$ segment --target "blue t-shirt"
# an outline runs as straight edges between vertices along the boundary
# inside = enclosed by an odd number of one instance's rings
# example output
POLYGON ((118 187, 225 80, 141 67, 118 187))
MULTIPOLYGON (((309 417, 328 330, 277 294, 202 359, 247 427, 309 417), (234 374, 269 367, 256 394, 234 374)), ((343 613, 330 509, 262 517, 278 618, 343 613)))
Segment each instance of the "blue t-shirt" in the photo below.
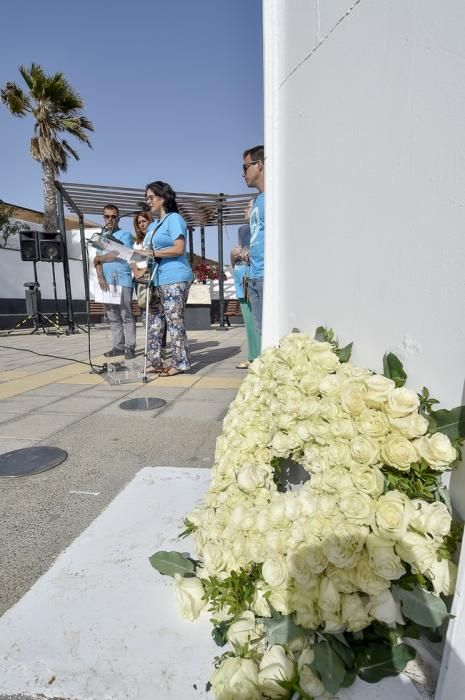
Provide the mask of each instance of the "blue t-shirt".
MULTIPOLYGON (((116 260, 111 262, 107 262, 102 264, 104 278, 109 285, 119 285, 123 287, 132 287, 133 283, 132 272, 129 264, 122 260, 116 260)), ((112 232, 112 237, 116 239, 128 248, 133 248, 133 238, 130 232, 129 232, 120 229, 113 233, 112 232)), ((104 255, 105 251, 102 251, 102 255, 104 255)))
MULTIPOLYGON (((146 234, 144 241, 144 248, 151 249, 151 242, 155 251, 173 246, 174 242, 180 237, 186 238, 187 231, 187 227, 186 223, 180 214, 174 212, 165 216, 155 234, 153 233, 158 224, 151 224, 146 234)), ((192 280, 193 276, 192 270, 185 253, 178 256, 166 258, 160 258, 154 281, 155 286, 173 283, 192 280)))
POLYGON ((250 278, 264 278, 264 244, 265 222, 265 206, 264 193, 260 193, 254 203, 250 218, 250 223, 251 235, 249 252, 250 268, 250 278))

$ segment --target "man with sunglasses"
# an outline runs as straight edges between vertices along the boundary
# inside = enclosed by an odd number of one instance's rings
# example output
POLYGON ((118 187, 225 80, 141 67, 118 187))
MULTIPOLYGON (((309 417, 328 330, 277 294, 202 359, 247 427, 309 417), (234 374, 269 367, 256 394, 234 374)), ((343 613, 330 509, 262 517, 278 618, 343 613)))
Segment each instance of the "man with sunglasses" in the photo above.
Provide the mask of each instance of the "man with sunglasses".
POLYGON ((257 332, 261 338, 262 325, 263 290, 264 272, 264 249, 265 219, 264 198, 265 176, 264 163, 265 157, 263 144, 246 150, 243 155, 243 177, 248 187, 259 189, 259 194, 255 200, 250 217, 250 224, 251 236, 248 257, 250 269, 249 274, 249 298, 253 320, 257 332))
MULTIPOLYGON (((135 319, 132 309, 133 281, 130 265, 123 260, 117 259, 111 254, 97 254, 94 259, 94 264, 97 274, 99 284, 102 290, 106 291, 112 286, 121 287, 121 298, 120 305, 115 304, 105 305, 106 313, 110 323, 112 335, 112 349, 103 354, 107 357, 113 357, 125 354, 125 359, 133 359, 135 355, 136 334, 135 319)), ((103 215, 105 223, 104 231, 127 247, 133 248, 133 239, 130 232, 124 231, 119 228, 119 208, 115 205, 109 204, 104 207, 103 215)))

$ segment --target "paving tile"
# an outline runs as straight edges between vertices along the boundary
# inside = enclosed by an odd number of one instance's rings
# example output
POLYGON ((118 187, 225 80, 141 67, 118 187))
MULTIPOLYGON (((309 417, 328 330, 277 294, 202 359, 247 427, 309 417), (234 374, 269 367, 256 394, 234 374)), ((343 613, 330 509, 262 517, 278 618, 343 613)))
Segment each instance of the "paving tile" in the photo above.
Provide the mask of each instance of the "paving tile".
POLYGON ((24 414, 25 413, 19 411, 17 412, 3 412, 1 409, 1 403, 0 406, 0 424, 3 423, 10 421, 13 421, 23 416, 24 414))
POLYGON ((11 451, 28 447, 31 447, 37 444, 37 440, 30 440, 22 439, 14 438, 16 439, 6 438, 0 438, 0 454, 4 454, 11 451))
POLYGON ((84 374, 74 375, 65 379, 59 381, 58 384, 73 385, 92 385, 101 384, 105 381, 101 375, 90 374, 85 372, 84 374))
POLYGON ((194 421, 202 422, 217 421, 223 417, 225 412, 225 408, 223 404, 214 403, 209 401, 184 401, 178 399, 160 413, 163 418, 188 418, 194 421))
POLYGON ((226 389, 233 388, 238 388, 241 384, 244 377, 226 377, 217 375, 219 376, 209 376, 200 378, 197 385, 198 388, 226 389))
POLYGON ((27 393, 20 396, 4 399, 0 399, 0 411, 5 412, 19 412, 26 413, 34 411, 48 404, 50 404, 56 401, 58 397, 51 395, 45 396, 31 395, 27 393))
POLYGON ((39 440, 44 439, 58 432, 81 419, 82 416, 75 415, 41 414, 35 413, 20 418, 13 423, 0 424, 0 437, 13 438, 18 438, 32 440, 39 440))
MULTIPOLYGON (((53 397, 59 398, 63 396, 70 396, 84 391, 82 385, 57 383, 58 384, 49 384, 30 391, 22 395, 24 397, 36 396, 53 397)), ((0 411, 1 409, 1 401, 0 403, 0 411)))
POLYGON ((61 413, 64 414, 91 414, 112 402, 116 399, 112 397, 102 398, 82 397, 80 395, 77 397, 68 397, 50 404, 44 406, 36 411, 36 415, 61 413))

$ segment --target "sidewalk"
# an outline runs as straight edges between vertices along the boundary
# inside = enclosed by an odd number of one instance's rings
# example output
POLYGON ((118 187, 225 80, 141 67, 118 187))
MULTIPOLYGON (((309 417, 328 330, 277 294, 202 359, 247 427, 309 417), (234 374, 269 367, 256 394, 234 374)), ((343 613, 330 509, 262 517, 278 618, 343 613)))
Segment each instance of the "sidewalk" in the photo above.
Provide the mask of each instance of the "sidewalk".
MULTIPOLYGON (((189 332, 193 364, 191 373, 169 378, 156 378, 148 384, 109 385, 101 375, 89 374, 89 367, 76 361, 87 362, 87 335, 83 333, 73 336, 15 335, 0 338, 0 453, 38 444, 60 447, 68 452, 69 457, 62 465, 38 475, 14 479, 0 479, 0 515, 2 523, 0 542, 1 575, 0 586, 0 614, 13 605, 50 566, 54 560, 101 512, 143 466, 211 467, 216 437, 221 433, 221 422, 245 374, 234 368, 237 362, 246 358, 244 329, 236 326, 226 332, 217 330, 189 332), (168 402, 163 408, 150 411, 125 411, 118 407, 122 400, 136 397, 158 397, 168 402), (73 359, 56 359, 20 351, 20 348, 73 359)), ((102 354, 111 344, 108 329, 99 328, 92 331, 92 355, 95 362, 103 362, 102 354)), ((138 348, 143 344, 143 329, 138 327, 138 348)))

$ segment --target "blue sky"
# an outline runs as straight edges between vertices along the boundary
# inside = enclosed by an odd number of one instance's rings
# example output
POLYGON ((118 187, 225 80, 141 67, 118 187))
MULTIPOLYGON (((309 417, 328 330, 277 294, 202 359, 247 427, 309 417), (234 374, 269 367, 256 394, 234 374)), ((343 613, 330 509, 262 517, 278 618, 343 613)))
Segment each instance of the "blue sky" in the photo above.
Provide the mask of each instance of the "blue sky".
MULTIPOLYGON (((54 0, 38 3, 6 2, 2 8, 2 41, 0 45, 0 85, 11 79, 24 85, 17 68, 21 64, 39 63, 48 72, 62 71, 86 102, 85 113, 94 123, 95 131, 91 138, 93 150, 79 145, 80 162, 72 161, 61 180, 139 187, 154 179, 166 180, 178 191, 241 193, 247 191, 241 176, 242 150, 263 141, 263 101, 261 0, 144 0, 104 2, 84 0, 75 5, 54 0)), ((32 118, 15 119, 0 104, 0 199, 36 209, 43 209, 41 170, 28 153, 33 124, 32 118)), ((208 228, 207 254, 216 253, 215 232, 208 228)), ((226 251, 236 242, 234 228, 225 242, 226 251)))

